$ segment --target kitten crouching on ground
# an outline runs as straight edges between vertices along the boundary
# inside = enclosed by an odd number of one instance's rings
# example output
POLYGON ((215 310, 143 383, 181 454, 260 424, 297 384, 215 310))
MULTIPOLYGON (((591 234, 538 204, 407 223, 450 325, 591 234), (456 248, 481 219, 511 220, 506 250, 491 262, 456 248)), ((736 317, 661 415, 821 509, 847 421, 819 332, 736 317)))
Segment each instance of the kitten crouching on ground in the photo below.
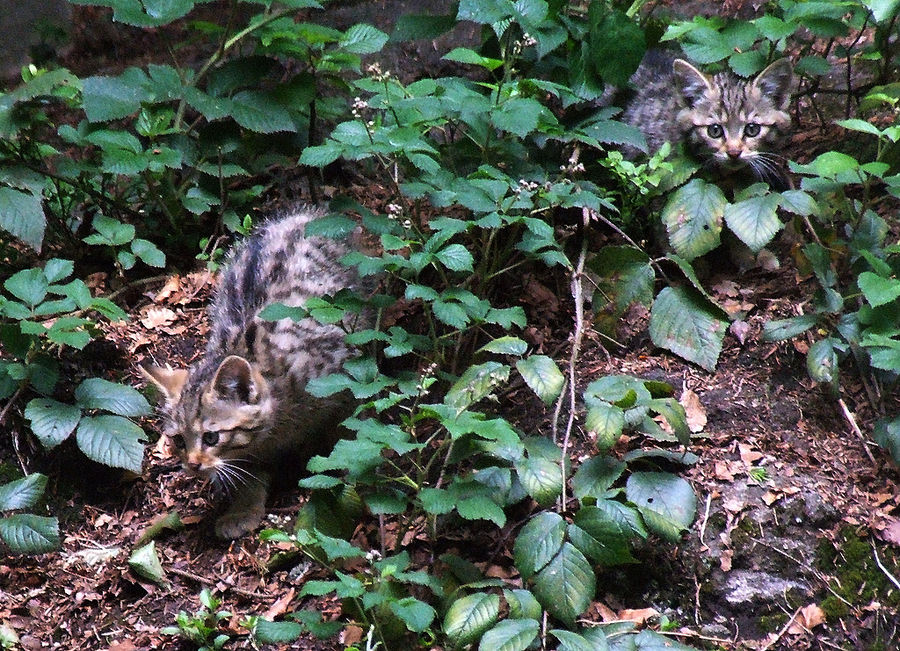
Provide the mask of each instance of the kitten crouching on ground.
MULTIPOLYGON (((188 473, 209 480, 231 496, 231 507, 216 521, 215 532, 221 538, 235 538, 255 529, 263 518, 272 472, 287 472, 286 459, 304 460, 315 454, 326 453, 340 436, 338 423, 350 413, 351 401, 347 395, 318 399, 304 391, 309 380, 338 371, 352 352, 345 342, 345 331, 338 324, 321 324, 313 319, 269 321, 259 319, 259 312, 271 302, 302 307, 310 297, 332 295, 345 288, 363 288, 354 270, 339 262, 348 249, 343 243, 322 237, 305 237, 305 224, 324 213, 308 208, 265 222, 257 232, 235 248, 220 278, 218 288, 209 310, 210 335, 203 358, 187 369, 154 366, 142 370, 163 396, 164 429, 188 473)), ((345 327, 364 324, 346 322, 345 327)))

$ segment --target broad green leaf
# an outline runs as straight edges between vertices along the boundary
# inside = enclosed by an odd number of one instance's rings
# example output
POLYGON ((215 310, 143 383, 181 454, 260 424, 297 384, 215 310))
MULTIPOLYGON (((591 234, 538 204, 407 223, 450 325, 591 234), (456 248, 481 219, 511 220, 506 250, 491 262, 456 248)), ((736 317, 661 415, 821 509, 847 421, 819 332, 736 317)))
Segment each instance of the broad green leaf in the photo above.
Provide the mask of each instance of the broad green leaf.
POLYGON ((699 179, 694 179, 677 190, 668 201, 663 209, 661 217, 667 231, 670 243, 678 255, 689 261, 712 250, 720 244, 720 236, 725 209, 728 203, 722 191, 716 186, 699 179))
POLYGON ((22 478, 0 486, 0 511, 6 511, 30 508, 36 504, 44 492, 47 482, 47 477, 39 473, 32 473, 22 478))
POLYGON ((473 267, 473 256, 462 244, 452 244, 435 253, 434 257, 448 269, 452 271, 472 271, 473 267))
POLYGON ((380 51, 388 39, 388 35, 371 25, 365 24, 356 24, 348 29, 339 43, 339 47, 343 50, 350 53, 363 55, 370 54, 380 51))
POLYGON ((501 130, 511 132, 520 138, 524 138, 536 130, 541 116, 547 111, 536 99, 515 97, 506 101, 491 113, 491 120, 495 127, 501 130))
POLYGON ((866 299, 874 308, 891 302, 900 297, 900 280, 893 278, 884 278, 874 273, 865 271, 859 274, 857 281, 859 287, 866 299))
POLYGON ((482 56, 470 48, 458 47, 443 56, 444 59, 455 62, 476 65, 487 69, 488 70, 493 70, 499 67, 503 64, 502 60, 482 56))
POLYGON ((395 24, 394 30, 390 37, 391 42, 400 42, 421 39, 434 39, 452 29, 456 24, 454 16, 450 15, 404 14, 399 16, 395 24))
POLYGON ((873 434, 875 442, 887 451, 891 456, 895 463, 900 464, 900 417, 896 417, 892 419, 879 419, 875 424, 873 434))
POLYGON ((518 460, 515 465, 518 477, 526 491, 541 505, 548 506, 552 504, 561 493, 563 484, 563 477, 559 460, 555 461, 539 457, 529 456, 528 458, 518 460))
POLYGON ((254 640, 261 644, 287 644, 296 641, 302 634, 304 630, 303 626, 298 622, 286 621, 272 622, 261 617, 257 621, 253 631, 254 640))
POLYGON ((458 514, 465 519, 470 520, 487 520, 492 522, 499 527, 505 526, 506 522, 506 518, 505 514, 500 506, 490 498, 485 496, 476 496, 459 500, 456 506, 458 514))
POLYGON ((631 305, 636 303, 648 306, 652 304, 655 275, 649 256, 641 250, 628 246, 605 246, 589 262, 590 268, 602 278, 599 290, 606 296, 612 294, 618 313, 622 313, 631 305))
POLYGON ((597 73, 605 82, 618 87, 626 87, 631 76, 640 64, 646 49, 646 38, 643 30, 635 20, 620 10, 603 10, 603 16, 599 21, 593 18, 594 9, 599 6, 591 4, 588 15, 592 18, 590 38, 591 61, 597 73))
POLYGON ((777 215, 777 209, 780 203, 780 196, 772 193, 761 196, 752 197, 736 203, 726 205, 724 212, 725 221, 734 234, 756 254, 763 249, 783 226, 777 215))
POLYGON ((565 377, 551 357, 543 355, 532 355, 516 362, 516 367, 527 384, 542 401, 547 405, 551 404, 562 392, 565 381, 565 377))
POLYGON ((600 499, 604 497, 614 484, 625 471, 626 464, 614 458, 607 456, 595 456, 581 464, 572 479, 573 494, 581 501, 588 496, 600 499))
POLYGON ((81 417, 81 411, 77 406, 65 404, 52 399, 42 398, 35 398, 28 403, 24 413, 26 418, 30 421, 32 430, 45 449, 51 449, 66 439, 73 432, 81 417))
POLYGON ((129 567, 142 577, 160 585, 164 585, 167 583, 163 569, 155 549, 155 540, 134 550, 129 557, 128 562, 129 567))
POLYGON ((687 417, 684 407, 676 400, 672 398, 666 398, 662 399, 655 399, 648 404, 651 410, 664 417, 672 429, 678 441, 683 445, 687 446, 690 442, 691 433, 687 421, 687 417))
POLYGON ((797 172, 810 174, 831 179, 835 179, 840 176, 850 173, 856 173, 859 169, 860 165, 858 161, 850 155, 835 151, 829 151, 820 155, 808 164, 804 165, 792 164, 792 169, 797 172))
POLYGON ((131 247, 132 253, 146 264, 154 267, 161 268, 165 266, 165 254, 150 241, 136 237, 131 243, 131 247))
POLYGON ((534 576, 534 593, 538 600, 550 614, 571 625, 588 607, 594 598, 596 589, 596 577, 589 562, 582 553, 571 543, 565 542, 548 564, 534 576))
POLYGON ((811 313, 783 320, 769 321, 764 324, 762 333, 764 341, 781 341, 793 338, 815 326, 819 319, 819 314, 811 313))
POLYGON ((557 651, 606 651, 609 649, 608 645, 600 645, 594 640, 589 640, 577 633, 570 631, 558 629, 554 629, 549 632, 559 640, 560 644, 557 651))
POLYGON ((38 554, 56 550, 59 546, 59 539, 58 522, 56 518, 39 516, 28 514, 15 514, 0 519, 0 537, 6 544, 12 552, 22 554, 38 554))
POLYGON ((431 305, 435 317, 440 321, 452 327, 460 329, 464 328, 468 323, 470 319, 464 308, 459 303, 440 300, 435 300, 431 305))
POLYGON ((231 117, 241 126, 251 131, 266 134, 280 132, 291 132, 296 131, 296 127, 290 115, 286 109, 274 101, 272 97, 262 92, 246 90, 235 95, 232 99, 231 117))
POLYGON ((14 296, 33 308, 45 299, 49 286, 46 277, 42 269, 38 268, 30 268, 18 272, 6 279, 3 284, 7 291, 14 296))
POLYGON ((496 362, 491 361, 482 364, 470 366, 457 381, 450 387, 445 397, 445 402, 449 405, 461 410, 480 400, 492 392, 494 388, 507 382, 510 370, 509 366, 496 362))
POLYGON ((672 542, 680 541, 681 533, 693 523, 696 512, 696 497, 689 483, 677 476, 668 473, 656 472, 635 472, 628 479, 626 485, 626 496, 640 511, 648 527, 662 537, 672 542))
POLYGON ((518 534, 514 547, 514 563, 524 579, 529 579, 545 567, 560 550, 565 540, 566 523, 558 514, 550 512, 542 512, 527 523, 518 534))
POLYGON ((876 23, 881 24, 896 16, 900 7, 900 0, 864 0, 863 4, 871 10, 874 19, 876 23))
POLYGON ((628 651, 696 651, 696 648, 685 645, 670 637, 659 634, 654 631, 645 629, 631 639, 633 646, 628 647, 628 651))
POLYGON ((74 270, 74 262, 70 260, 54 258, 47 261, 44 266, 44 274, 49 283, 56 283, 66 278, 72 274, 74 270))
POLYGON ((814 381, 826 384, 832 383, 837 387, 837 379, 839 371, 837 353, 834 347, 835 341, 829 337, 814 342, 808 349, 806 361, 807 369, 810 376, 814 381))
POLYGON ((531 591, 523 589, 504 589, 503 593, 509 608, 509 617, 512 619, 540 619, 542 615, 542 607, 531 591))
POLYGON ((585 420, 585 426, 587 430, 595 435, 598 449, 605 452, 613 447, 620 437, 625 426, 625 413, 620 407, 606 402, 598 402, 589 406, 585 420))
POLYGON ((429 605, 413 597, 406 597, 392 602, 390 602, 390 609, 406 626, 408 630, 416 633, 420 633, 426 630, 431 624, 436 616, 436 611, 429 605))
POLYGON ((3 186, 0 190, 0 227, 38 252, 41 250, 46 224, 46 218, 43 211, 41 194, 34 194, 3 186))
POLYGON ((486 352, 498 354, 504 354, 520 356, 526 352, 528 344, 520 338, 511 336, 504 336, 493 340, 480 348, 477 352, 482 353, 486 352))
POLYGON ((83 103, 85 114, 90 122, 102 122, 124 118, 138 111, 142 101, 148 99, 146 92, 141 87, 122 77, 93 76, 83 80, 83 103))
POLYGON ((478 651, 524 651, 529 648, 537 637, 539 630, 539 621, 531 619, 505 619, 484 634, 478 647, 478 651))
POLYGON ((141 441, 145 439, 145 434, 141 428, 122 416, 103 415, 82 418, 76 430, 76 440, 79 447, 89 458, 108 466, 123 468, 140 474, 144 448, 141 441))
POLYGON ((861 132, 880 137, 882 134, 881 130, 877 127, 869 122, 859 119, 847 119, 838 121, 835 123, 846 129, 854 131, 861 132))
POLYGON ((75 390, 75 397, 81 407, 87 409, 101 409, 121 416, 134 417, 150 414, 151 409, 145 397, 134 388, 126 385, 112 382, 99 378, 90 378, 83 381, 75 390))
POLYGON ((652 307, 649 330, 651 338, 655 345, 671 351, 689 361, 696 363, 710 372, 714 372, 729 323, 698 294, 686 288, 666 287, 659 293, 652 307))
POLYGON ((819 210, 817 203, 809 194, 801 190, 789 190, 781 193, 781 200, 780 204, 783 209, 794 214, 802 216, 808 216, 818 214, 819 210))
POLYGON ((459 21, 470 21, 482 24, 491 24, 499 22, 513 14, 514 7, 513 3, 505 0, 460 0, 456 19, 459 21))
POLYGON ((499 615, 500 602, 498 594, 476 593, 454 601, 448 610, 443 622, 443 631, 455 648, 462 648, 477 641, 481 636, 497 622, 499 615))

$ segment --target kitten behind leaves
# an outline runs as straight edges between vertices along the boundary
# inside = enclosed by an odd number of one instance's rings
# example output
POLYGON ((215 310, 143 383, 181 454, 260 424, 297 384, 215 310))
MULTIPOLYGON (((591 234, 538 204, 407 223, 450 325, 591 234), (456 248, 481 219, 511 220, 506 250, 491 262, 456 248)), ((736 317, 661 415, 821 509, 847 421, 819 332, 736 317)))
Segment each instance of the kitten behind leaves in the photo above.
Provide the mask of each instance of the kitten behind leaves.
POLYGON ((650 151, 656 151, 666 140, 675 146, 683 142, 688 153, 704 165, 713 167, 724 176, 747 173, 770 184, 776 190, 787 189, 789 182, 780 162, 781 156, 773 152, 790 123, 788 109, 792 72, 790 60, 782 59, 771 64, 751 80, 742 79, 729 72, 706 75, 684 60, 662 51, 649 51, 630 81, 636 92, 626 106, 623 120, 644 132, 650 151))
MULTIPOLYGON (((287 458, 307 459, 314 454, 327 452, 339 437, 337 423, 346 416, 351 403, 347 395, 316 399, 304 390, 309 380, 337 371, 351 353, 344 340, 345 332, 339 324, 321 324, 312 319, 269 321, 259 319, 259 312, 268 304, 276 302, 300 307, 311 297, 335 294, 344 288, 361 286, 353 270, 339 263, 347 248, 336 240, 304 236, 306 224, 323 213, 306 209, 265 223, 258 232, 238 246, 229 259, 210 309, 210 336, 203 358, 187 369, 156 367, 141 370, 164 396, 165 431, 188 473, 210 480, 233 498, 229 509, 216 522, 215 533, 221 538, 235 538, 255 529, 264 515, 271 473, 284 471, 287 458)), ((347 319, 343 325, 349 329, 353 324, 347 319)))

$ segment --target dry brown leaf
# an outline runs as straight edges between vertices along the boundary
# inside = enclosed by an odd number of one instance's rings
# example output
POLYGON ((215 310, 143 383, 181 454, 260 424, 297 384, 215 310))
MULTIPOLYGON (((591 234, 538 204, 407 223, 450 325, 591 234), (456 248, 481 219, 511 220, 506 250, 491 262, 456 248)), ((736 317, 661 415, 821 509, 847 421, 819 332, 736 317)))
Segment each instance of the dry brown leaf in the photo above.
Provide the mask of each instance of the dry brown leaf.
POLYGON ((655 618, 659 617, 659 612, 652 608, 645 608, 641 609, 624 609, 619 611, 618 615, 618 619, 624 621, 630 621, 640 625, 644 624, 649 619, 655 618))
POLYGON ((746 341, 751 329, 750 324, 742 320, 733 321, 729 329, 732 335, 743 345, 746 341))
POLYGON ((702 431, 705 427, 707 423, 707 416, 706 411, 700 400, 699 396, 693 391, 689 389, 684 389, 679 400, 680 404, 684 407, 688 426, 692 433, 697 433, 702 431))
POLYGON ((900 519, 890 517, 879 523, 877 530, 877 534, 880 539, 893 545, 900 547, 900 519))
POLYGON ((176 313, 172 310, 166 307, 151 305, 144 310, 139 322, 147 329, 154 329, 168 325, 177 319, 176 313))
POLYGON ((363 639, 364 632, 362 628, 354 625, 349 625, 344 628, 339 636, 340 643, 346 646, 355 645, 363 639))
POLYGON ((712 286, 712 289, 716 294, 732 298, 736 298, 740 294, 739 286, 734 281, 728 280, 724 280, 712 286))
POLYGON ((596 602, 595 604, 596 610, 600 616, 602 622, 609 622, 616 621, 618 616, 615 612, 605 604, 601 602, 596 602))
POLYGON ((734 474, 732 473, 728 463, 724 461, 717 461, 714 466, 714 475, 717 480, 731 482, 734 480, 734 474))
POLYGON ((797 635, 809 631, 825 622, 825 613, 817 604, 810 604, 801 608, 787 632, 790 634, 797 635))
POLYGON ((722 551, 720 558, 720 568, 723 572, 727 572, 731 571, 734 553, 734 551, 730 549, 726 549, 722 551))
POLYGON ((761 459, 764 455, 760 452, 756 450, 753 450, 751 446, 746 444, 739 444, 738 447, 741 460, 747 464, 751 464, 761 459))
POLYGON ((108 651, 135 651, 138 649, 131 640, 126 639, 119 642, 111 642, 108 648, 108 651))
POLYGON ((783 493, 779 492, 767 491, 762 497, 763 502, 768 506, 770 506, 779 500, 783 497, 783 493))
POLYGON ((178 274, 173 276, 169 277, 165 284, 153 298, 154 302, 159 303, 169 298, 172 294, 180 289, 181 285, 181 278, 178 274))
POLYGON ((284 614, 288 608, 295 595, 295 590, 291 587, 287 593, 277 600, 268 608, 264 614, 264 618, 270 621, 274 621, 278 617, 284 614))
POLYGON ((728 497, 723 500, 722 505, 725 510, 733 514, 740 513, 747 505, 745 500, 738 496, 733 496, 728 497))

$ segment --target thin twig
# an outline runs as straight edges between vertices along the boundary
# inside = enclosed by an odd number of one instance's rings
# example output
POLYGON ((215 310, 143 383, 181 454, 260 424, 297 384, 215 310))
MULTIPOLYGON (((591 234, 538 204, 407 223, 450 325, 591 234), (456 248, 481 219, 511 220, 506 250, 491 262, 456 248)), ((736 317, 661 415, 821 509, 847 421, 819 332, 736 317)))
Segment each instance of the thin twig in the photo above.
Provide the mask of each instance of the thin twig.
MULTIPOLYGON (((8 400, 0 412, 0 423, 2 423, 12 406, 18 399, 27 387, 27 382, 23 382, 8 400)), ((24 459, 21 454, 18 441, 18 432, 11 430, 12 444, 19 463, 24 475, 29 475, 24 459)))
POLYGON ((768 644, 759 651, 766 651, 782 638, 787 631, 794 622, 801 611, 802 607, 798 607, 797 609, 788 621, 772 640, 770 640, 768 644))
POLYGON ((843 399, 844 398, 839 398, 838 402, 841 408, 843 415, 850 425, 852 430, 861 441, 863 449, 873 465, 877 465, 876 459, 870 450, 869 450, 865 436, 857 424, 854 416, 850 411, 843 399))
POLYGON ((872 543, 873 554, 877 565, 889 580, 900 590, 900 582, 882 563, 878 554, 877 549, 874 543, 872 543))
POLYGON ((167 571, 178 576, 204 585, 213 586, 224 585, 227 590, 254 599, 264 599, 272 597, 266 594, 248 590, 235 586, 227 584, 222 581, 205 577, 191 572, 175 568, 168 568, 167 571))
POLYGON ((710 512, 711 502, 711 494, 708 494, 706 500, 704 516, 700 529, 699 536, 700 541, 701 545, 705 545, 704 538, 706 529, 708 522, 710 512))

